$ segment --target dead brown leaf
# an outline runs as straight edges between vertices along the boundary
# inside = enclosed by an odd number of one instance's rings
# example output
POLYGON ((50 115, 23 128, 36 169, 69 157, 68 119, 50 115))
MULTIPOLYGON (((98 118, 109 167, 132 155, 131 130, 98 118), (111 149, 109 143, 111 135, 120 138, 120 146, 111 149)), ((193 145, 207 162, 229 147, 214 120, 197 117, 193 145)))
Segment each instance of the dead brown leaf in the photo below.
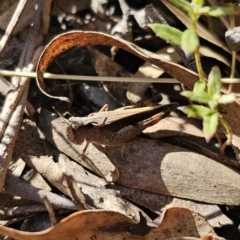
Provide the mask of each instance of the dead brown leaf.
POLYGON ((53 227, 41 232, 36 232, 34 233, 21 231, 2 226, 0 226, 0 233, 18 239, 26 240, 30 238, 36 240, 64 239, 68 240, 77 238, 82 239, 92 239, 96 238, 100 240, 108 240, 112 239, 116 240, 125 239, 147 240, 154 239, 162 240, 180 237, 190 237, 201 238, 199 237, 208 235, 213 237, 216 240, 224 239, 217 236, 212 228, 201 215, 194 211, 186 208, 176 207, 168 207, 160 219, 153 224, 160 225, 156 228, 151 230, 145 226, 145 231, 150 231, 147 233, 143 233, 141 225, 131 220, 127 217, 121 214, 115 212, 102 210, 88 210, 74 213, 63 220, 53 227))
POLYGON ((229 225, 233 223, 221 210, 219 206, 213 204, 201 203, 194 201, 183 199, 178 198, 170 196, 151 192, 134 188, 130 188, 119 184, 116 184, 110 187, 120 191, 122 197, 123 197, 150 210, 158 214, 162 213, 164 208, 168 205, 175 206, 179 206, 189 208, 196 211, 204 217, 212 227, 217 228, 224 226, 229 225))
POLYGON ((177 117, 171 116, 169 117, 161 120, 161 121, 154 125, 144 130, 144 134, 145 133, 155 139, 162 137, 178 135, 192 135, 200 137, 204 137, 204 135, 201 129, 202 125, 200 121, 195 119, 189 118, 183 116, 181 117, 177 117))
MULTIPOLYGON (((94 46, 97 45, 101 45, 114 46, 125 50, 137 56, 142 59, 155 65, 165 70, 169 74, 181 82, 188 87, 191 88, 193 84, 198 78, 197 74, 185 68, 178 64, 166 61, 166 60, 161 58, 157 55, 153 53, 139 47, 131 43, 121 39, 116 38, 106 34, 97 32, 78 31, 74 31, 68 33, 62 34, 54 39, 47 45, 40 58, 38 64, 36 71, 37 71, 37 79, 38 85, 43 93, 47 94, 44 90, 44 83, 43 74, 47 69, 49 65, 53 60, 57 56, 61 53, 73 47, 80 47, 90 45, 94 46)), ((69 100, 65 97, 55 97, 48 94, 47 96, 67 101, 69 100)))
POLYGON ((168 144, 147 139, 136 138, 127 142, 125 149, 125 163, 121 158, 121 149, 107 147, 107 152, 119 170, 120 176, 117 183, 130 187, 167 195, 210 203, 232 205, 240 205, 239 188, 240 177, 239 173, 230 168, 202 155, 195 153, 179 147, 168 144))
POLYGON ((74 194, 69 187, 69 186, 64 175, 71 176, 76 182, 81 191, 87 198, 87 202, 88 204, 97 208, 102 208, 108 210, 113 210, 126 215, 131 216, 135 216, 138 211, 140 211, 136 206, 122 198, 116 190, 104 188, 107 183, 102 179, 84 170, 81 166, 74 162, 69 160, 67 157, 60 153, 60 157, 63 158, 59 163, 54 162, 51 157, 45 156, 39 158, 35 157, 26 157, 25 160, 27 164, 35 169, 45 177, 49 182, 63 193, 69 197, 74 200, 74 194), (64 165, 64 174, 62 168, 61 170, 61 165, 64 165))

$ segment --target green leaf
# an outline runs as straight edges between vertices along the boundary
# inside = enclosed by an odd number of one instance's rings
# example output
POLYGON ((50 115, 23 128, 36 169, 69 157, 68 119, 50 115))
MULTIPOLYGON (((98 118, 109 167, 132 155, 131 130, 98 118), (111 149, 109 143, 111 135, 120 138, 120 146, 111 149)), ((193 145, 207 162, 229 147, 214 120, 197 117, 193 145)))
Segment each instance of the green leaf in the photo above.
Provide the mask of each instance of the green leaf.
POLYGON ((203 15, 214 17, 216 17, 228 15, 234 14, 234 13, 233 9, 226 7, 219 7, 221 6, 213 7, 206 6, 200 9, 200 14, 203 15))
POLYGON ((222 94, 218 100, 218 104, 227 104, 235 101, 236 97, 235 94, 227 94, 229 95, 224 94, 223 96, 222 94))
POLYGON ((220 94, 218 97, 214 96, 208 103, 209 107, 212 109, 216 109, 216 108, 218 104, 218 100, 220 96, 220 94))
POLYGON ((177 7, 181 8, 183 10, 188 13, 192 12, 192 8, 189 2, 185 0, 169 0, 171 3, 177 7))
POLYGON ((202 6, 204 3, 204 1, 202 0, 193 0, 193 4, 195 5, 202 6))
POLYGON ((190 106, 189 106, 182 108, 182 110, 184 113, 188 115, 188 117, 203 118, 208 115, 210 115, 214 113, 215 113, 215 111, 207 107, 200 105, 192 105, 190 106))
POLYGON ((203 118, 200 116, 199 115, 192 106, 186 106, 188 107, 184 107, 178 108, 185 113, 188 117, 199 118, 203 118))
POLYGON ((185 91, 180 94, 188 98, 192 101, 199 102, 197 103, 209 104, 207 103, 211 100, 211 96, 206 92, 200 92, 196 93, 191 91, 185 91))
POLYGON ((194 94, 195 93, 203 92, 206 88, 206 82, 201 80, 200 80, 196 82, 195 82, 193 90, 194 94))
POLYGON ((180 46, 181 42, 182 32, 176 28, 167 25, 155 23, 153 24, 149 24, 150 28, 154 31, 157 36, 163 39, 167 42, 171 44, 180 46))
POLYGON ((216 66, 214 66, 211 70, 211 71, 208 77, 208 94, 213 97, 215 96, 213 95, 220 95, 221 87, 221 74, 219 68, 216 66))
POLYGON ((213 110, 207 107, 200 105, 190 105, 192 106, 182 107, 180 108, 184 113, 188 115, 188 117, 200 118, 203 119, 203 131, 207 142, 213 137, 216 132, 219 120, 219 116, 220 116, 219 112, 217 110, 213 110))
POLYGON ((214 136, 217 130, 219 117, 219 113, 217 112, 214 113, 210 115, 205 116, 203 119, 203 130, 205 137, 206 141, 209 142, 213 136, 214 136))
POLYGON ((195 30, 191 29, 188 29, 183 32, 181 40, 181 48, 186 51, 190 53, 194 53, 197 49, 199 46, 199 39, 197 34, 195 30))

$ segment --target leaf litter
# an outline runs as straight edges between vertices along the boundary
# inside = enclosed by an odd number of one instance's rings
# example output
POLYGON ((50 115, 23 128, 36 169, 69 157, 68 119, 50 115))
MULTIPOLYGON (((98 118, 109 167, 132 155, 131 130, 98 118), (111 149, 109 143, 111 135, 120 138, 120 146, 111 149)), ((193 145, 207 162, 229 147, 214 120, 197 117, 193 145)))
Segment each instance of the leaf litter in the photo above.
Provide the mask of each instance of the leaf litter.
MULTIPOLYGON (((153 66, 151 76, 173 77, 186 87, 191 90, 199 75, 178 63, 180 58, 165 57, 152 52, 168 49, 169 45, 157 38, 146 29, 148 16, 144 9, 145 5, 139 2, 126 3, 122 0, 103 3, 96 1, 68 1, 69 8, 63 7, 66 2, 62 0, 57 2, 51 1, 39 5, 38 11, 33 10, 32 1, 26 4, 19 0, 19 9, 23 8, 26 13, 21 14, 16 28, 12 27, 11 33, 18 42, 18 58, 23 49, 22 40, 27 44, 31 43, 31 50, 23 52, 20 68, 31 62, 36 69, 40 91, 33 80, 28 90, 29 80, 14 79, 11 85, 6 86, 7 78, 1 80, 9 90, 3 91, 3 95, 7 95, 1 115, 2 129, 1 152, 7 151, 7 155, 3 154, 0 162, 2 166, 0 186, 4 186, 0 196, 1 200, 1 219, 0 234, 19 239, 59 239, 91 238, 106 239, 197 239, 207 237, 214 239, 230 239, 226 233, 217 235, 216 232, 228 225, 232 231, 240 219, 231 217, 234 213, 229 206, 239 207, 239 162, 239 132, 238 123, 239 105, 238 101, 226 106, 221 106, 221 113, 233 128, 233 148, 228 156, 221 157, 210 145, 201 145, 191 136, 203 138, 201 122, 186 118, 177 111, 160 121, 143 132, 149 136, 140 133, 140 127, 147 119, 152 125, 157 117, 149 116, 140 120, 134 116, 129 118, 128 124, 116 129, 110 119, 110 112, 116 109, 115 113, 125 113, 130 109, 127 105, 136 105, 134 109, 142 116, 144 102, 159 93, 163 95, 163 107, 174 102, 183 105, 188 103, 173 87, 179 88, 180 84, 144 83, 113 83, 97 81, 97 76, 123 77, 139 77, 150 76, 141 67, 147 63, 153 66), (108 125, 115 129, 111 136, 123 139, 128 133, 131 137, 114 146, 102 145, 93 141, 76 144, 70 141, 66 129, 71 127, 70 118, 89 121, 72 129, 74 134, 88 128, 90 132, 103 134, 108 125), (44 80, 43 73, 47 71, 59 73, 82 74, 83 70, 96 77, 97 82, 57 81, 44 80), (46 225, 38 228, 36 233, 32 233, 34 222, 38 223, 45 209, 43 198, 48 198, 53 208, 49 213, 60 217, 61 221, 49 228, 50 220, 45 216, 46 225), (33 54, 37 47, 47 43, 36 66, 33 54), (27 106, 27 115, 22 116, 17 110, 21 106, 27 106), (111 111, 98 112, 105 103, 109 104, 111 111), (80 48, 80 56, 76 57, 69 49, 80 48), (20 222, 22 231, 14 229, 12 222, 20 222), (15 96, 11 91, 13 87, 22 86, 15 96), (29 33, 30 25, 34 20, 35 28, 29 33), (11 125, 15 130, 9 135, 8 129, 11 125), (64 116, 59 118, 53 107, 64 116), (93 117, 100 116, 97 122, 92 121, 93 117), (22 93, 24 98, 17 105, 22 93), (107 24, 111 24, 111 36, 107 24), (120 29, 124 34, 116 36, 120 29), (153 69, 157 67, 162 69, 158 72, 153 69), (19 200, 11 202, 17 195, 19 200), (56 99, 67 100, 65 103, 56 99), (15 113, 10 121, 11 113, 15 113), (139 13, 142 17, 140 22, 139 13)), ((208 41, 204 47, 214 46, 224 49, 224 53, 211 48, 211 56, 217 60, 205 56, 207 63, 218 64, 220 60, 225 72, 229 72, 230 52, 222 40, 209 33, 210 25, 203 21, 204 26, 199 26, 199 35, 208 41)), ((187 19, 165 1, 150 1, 170 23, 182 27, 180 20, 187 25, 187 19)), ((16 61, 5 59, 1 65, 12 69, 16 68, 16 61)), ((9 23, 11 18, 6 14, 1 16, 2 22, 9 23)), ((116 120, 118 126, 125 122, 124 117, 116 120)), ((17 5, 8 8, 13 13, 17 5)), ((220 136, 224 138, 224 133, 220 131, 220 136)))

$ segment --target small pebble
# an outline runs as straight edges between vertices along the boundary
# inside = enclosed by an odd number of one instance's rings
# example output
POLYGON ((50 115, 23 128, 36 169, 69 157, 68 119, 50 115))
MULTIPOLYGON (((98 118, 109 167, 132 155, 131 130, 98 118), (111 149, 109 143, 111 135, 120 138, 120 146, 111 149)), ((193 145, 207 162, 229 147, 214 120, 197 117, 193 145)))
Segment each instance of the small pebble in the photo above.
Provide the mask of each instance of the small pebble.
POLYGON ((232 29, 225 32, 225 40, 227 44, 230 49, 230 50, 235 51, 236 51, 240 50, 240 27, 236 27, 232 29))

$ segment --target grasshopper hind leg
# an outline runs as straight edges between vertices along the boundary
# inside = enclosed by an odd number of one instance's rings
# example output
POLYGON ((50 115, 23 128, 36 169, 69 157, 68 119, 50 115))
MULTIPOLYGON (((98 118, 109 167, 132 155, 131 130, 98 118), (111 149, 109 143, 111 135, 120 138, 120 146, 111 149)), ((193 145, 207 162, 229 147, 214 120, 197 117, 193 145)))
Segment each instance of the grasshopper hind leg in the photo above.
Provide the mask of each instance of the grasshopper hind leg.
POLYGON ((88 140, 81 154, 82 159, 85 155, 85 154, 90 142, 88 140))

